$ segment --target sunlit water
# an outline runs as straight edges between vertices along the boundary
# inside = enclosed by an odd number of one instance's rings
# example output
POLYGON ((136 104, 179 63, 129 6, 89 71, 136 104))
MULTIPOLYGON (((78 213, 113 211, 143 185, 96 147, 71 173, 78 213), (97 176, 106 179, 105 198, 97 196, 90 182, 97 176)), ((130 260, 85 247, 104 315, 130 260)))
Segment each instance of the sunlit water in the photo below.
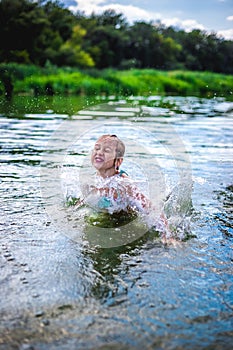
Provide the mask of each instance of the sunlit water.
POLYGON ((46 108, 39 111, 14 112, 14 105, 0 116, 1 142, 1 213, 0 240, 1 248, 0 349, 202 349, 231 349, 233 330, 233 285, 232 254, 233 230, 232 217, 233 181, 232 175, 233 135, 233 105, 221 99, 207 99, 172 97, 163 98, 155 97, 149 99, 135 98, 130 101, 113 101, 88 108, 70 113, 53 111, 46 108), (150 194, 157 204, 163 203, 169 197, 166 207, 167 214, 177 230, 178 245, 164 245, 154 232, 136 234, 135 239, 131 237, 106 247, 90 240, 80 213, 72 207, 66 207, 66 199, 77 195, 88 173, 90 150, 98 134, 112 129, 125 139, 128 150, 124 162, 124 169, 150 194), (182 240, 188 232, 188 239, 182 240))

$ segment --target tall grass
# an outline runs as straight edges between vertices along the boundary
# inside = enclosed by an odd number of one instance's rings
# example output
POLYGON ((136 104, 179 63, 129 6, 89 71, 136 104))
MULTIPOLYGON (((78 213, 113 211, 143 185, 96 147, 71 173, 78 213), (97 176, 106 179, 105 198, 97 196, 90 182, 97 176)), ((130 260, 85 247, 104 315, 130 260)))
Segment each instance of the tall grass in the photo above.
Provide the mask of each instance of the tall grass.
MULTIPOLYGON (((93 96, 98 95, 116 95, 120 96, 139 95, 164 95, 173 94, 186 96, 187 95, 209 96, 210 97, 215 95, 219 96, 232 97, 233 91, 233 76, 208 72, 174 71, 163 71, 151 69, 145 69, 117 70, 109 69, 100 71, 96 69, 84 71, 68 67, 58 68, 48 65, 44 68, 40 68, 33 66, 29 66, 12 64, 10 65, 0 65, 0 81, 2 71, 5 76, 8 74, 14 86, 14 93, 18 94, 22 93, 40 95, 46 95, 64 94, 93 96)), ((4 94, 4 86, 2 82, 0 85, 0 92, 4 94)))

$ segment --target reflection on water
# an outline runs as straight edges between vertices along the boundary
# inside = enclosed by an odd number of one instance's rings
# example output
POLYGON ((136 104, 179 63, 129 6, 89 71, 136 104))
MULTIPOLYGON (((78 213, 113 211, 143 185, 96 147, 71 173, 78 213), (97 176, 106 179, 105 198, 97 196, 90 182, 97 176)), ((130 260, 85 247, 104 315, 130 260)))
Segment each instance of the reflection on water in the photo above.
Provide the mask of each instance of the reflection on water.
MULTIPOLYGON (((68 111, 68 100, 60 100, 60 107, 52 100, 33 106, 23 106, 23 98, 20 107, 1 105, 0 127, 1 131, 1 184, 0 263, 1 267, 0 330, 0 349, 151 349, 230 349, 232 344, 232 312, 233 308, 232 245, 232 149, 233 123, 232 104, 221 99, 199 99, 195 97, 170 97, 162 98, 154 96, 149 99, 142 98, 99 104, 79 112, 80 101, 73 99, 72 108, 68 111), (107 248, 90 246, 84 228, 72 208, 64 207, 64 197, 80 190, 78 182, 96 135, 110 124, 117 128, 129 146, 125 164, 126 170, 140 181, 140 173, 149 180, 149 190, 153 195, 158 178, 163 180, 164 196, 170 197, 166 210, 172 212, 174 221, 190 214, 190 191, 193 209, 190 227, 192 238, 175 246, 164 246, 154 233, 150 231, 121 246, 107 248), (192 179, 191 190, 186 181, 191 174, 192 179), (135 137, 139 146, 135 154, 135 137), (52 187, 45 190, 45 184, 52 187)), ((20 101, 12 101, 19 106, 20 101)))

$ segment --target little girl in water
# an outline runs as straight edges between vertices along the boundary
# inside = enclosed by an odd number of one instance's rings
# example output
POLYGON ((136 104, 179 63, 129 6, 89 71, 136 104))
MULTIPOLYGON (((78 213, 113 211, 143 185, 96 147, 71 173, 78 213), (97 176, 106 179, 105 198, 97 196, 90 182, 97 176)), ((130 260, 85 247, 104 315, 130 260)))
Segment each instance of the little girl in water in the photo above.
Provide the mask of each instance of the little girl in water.
MULTIPOLYGON (((98 210, 107 212, 111 214, 123 211, 128 213, 149 214, 154 210, 151 201, 143 194, 132 180, 128 176, 125 172, 119 169, 123 161, 125 150, 125 144, 115 135, 106 134, 108 135, 102 135, 96 142, 91 157, 92 164, 97 171, 94 185, 87 185, 86 194, 84 201, 96 206, 98 210)), ((168 224, 164 214, 160 212, 160 216, 157 221, 152 224, 157 230, 161 231, 162 237, 166 238, 166 231, 168 234, 168 224)))

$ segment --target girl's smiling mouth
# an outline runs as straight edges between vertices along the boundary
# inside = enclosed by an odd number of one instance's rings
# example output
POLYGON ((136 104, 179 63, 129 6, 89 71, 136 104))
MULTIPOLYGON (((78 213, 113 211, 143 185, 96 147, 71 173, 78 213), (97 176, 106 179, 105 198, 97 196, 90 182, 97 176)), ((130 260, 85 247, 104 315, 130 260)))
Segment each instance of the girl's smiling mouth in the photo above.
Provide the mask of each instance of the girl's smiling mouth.
POLYGON ((104 162, 104 159, 101 157, 97 156, 94 158, 95 162, 100 163, 100 162, 104 162))

